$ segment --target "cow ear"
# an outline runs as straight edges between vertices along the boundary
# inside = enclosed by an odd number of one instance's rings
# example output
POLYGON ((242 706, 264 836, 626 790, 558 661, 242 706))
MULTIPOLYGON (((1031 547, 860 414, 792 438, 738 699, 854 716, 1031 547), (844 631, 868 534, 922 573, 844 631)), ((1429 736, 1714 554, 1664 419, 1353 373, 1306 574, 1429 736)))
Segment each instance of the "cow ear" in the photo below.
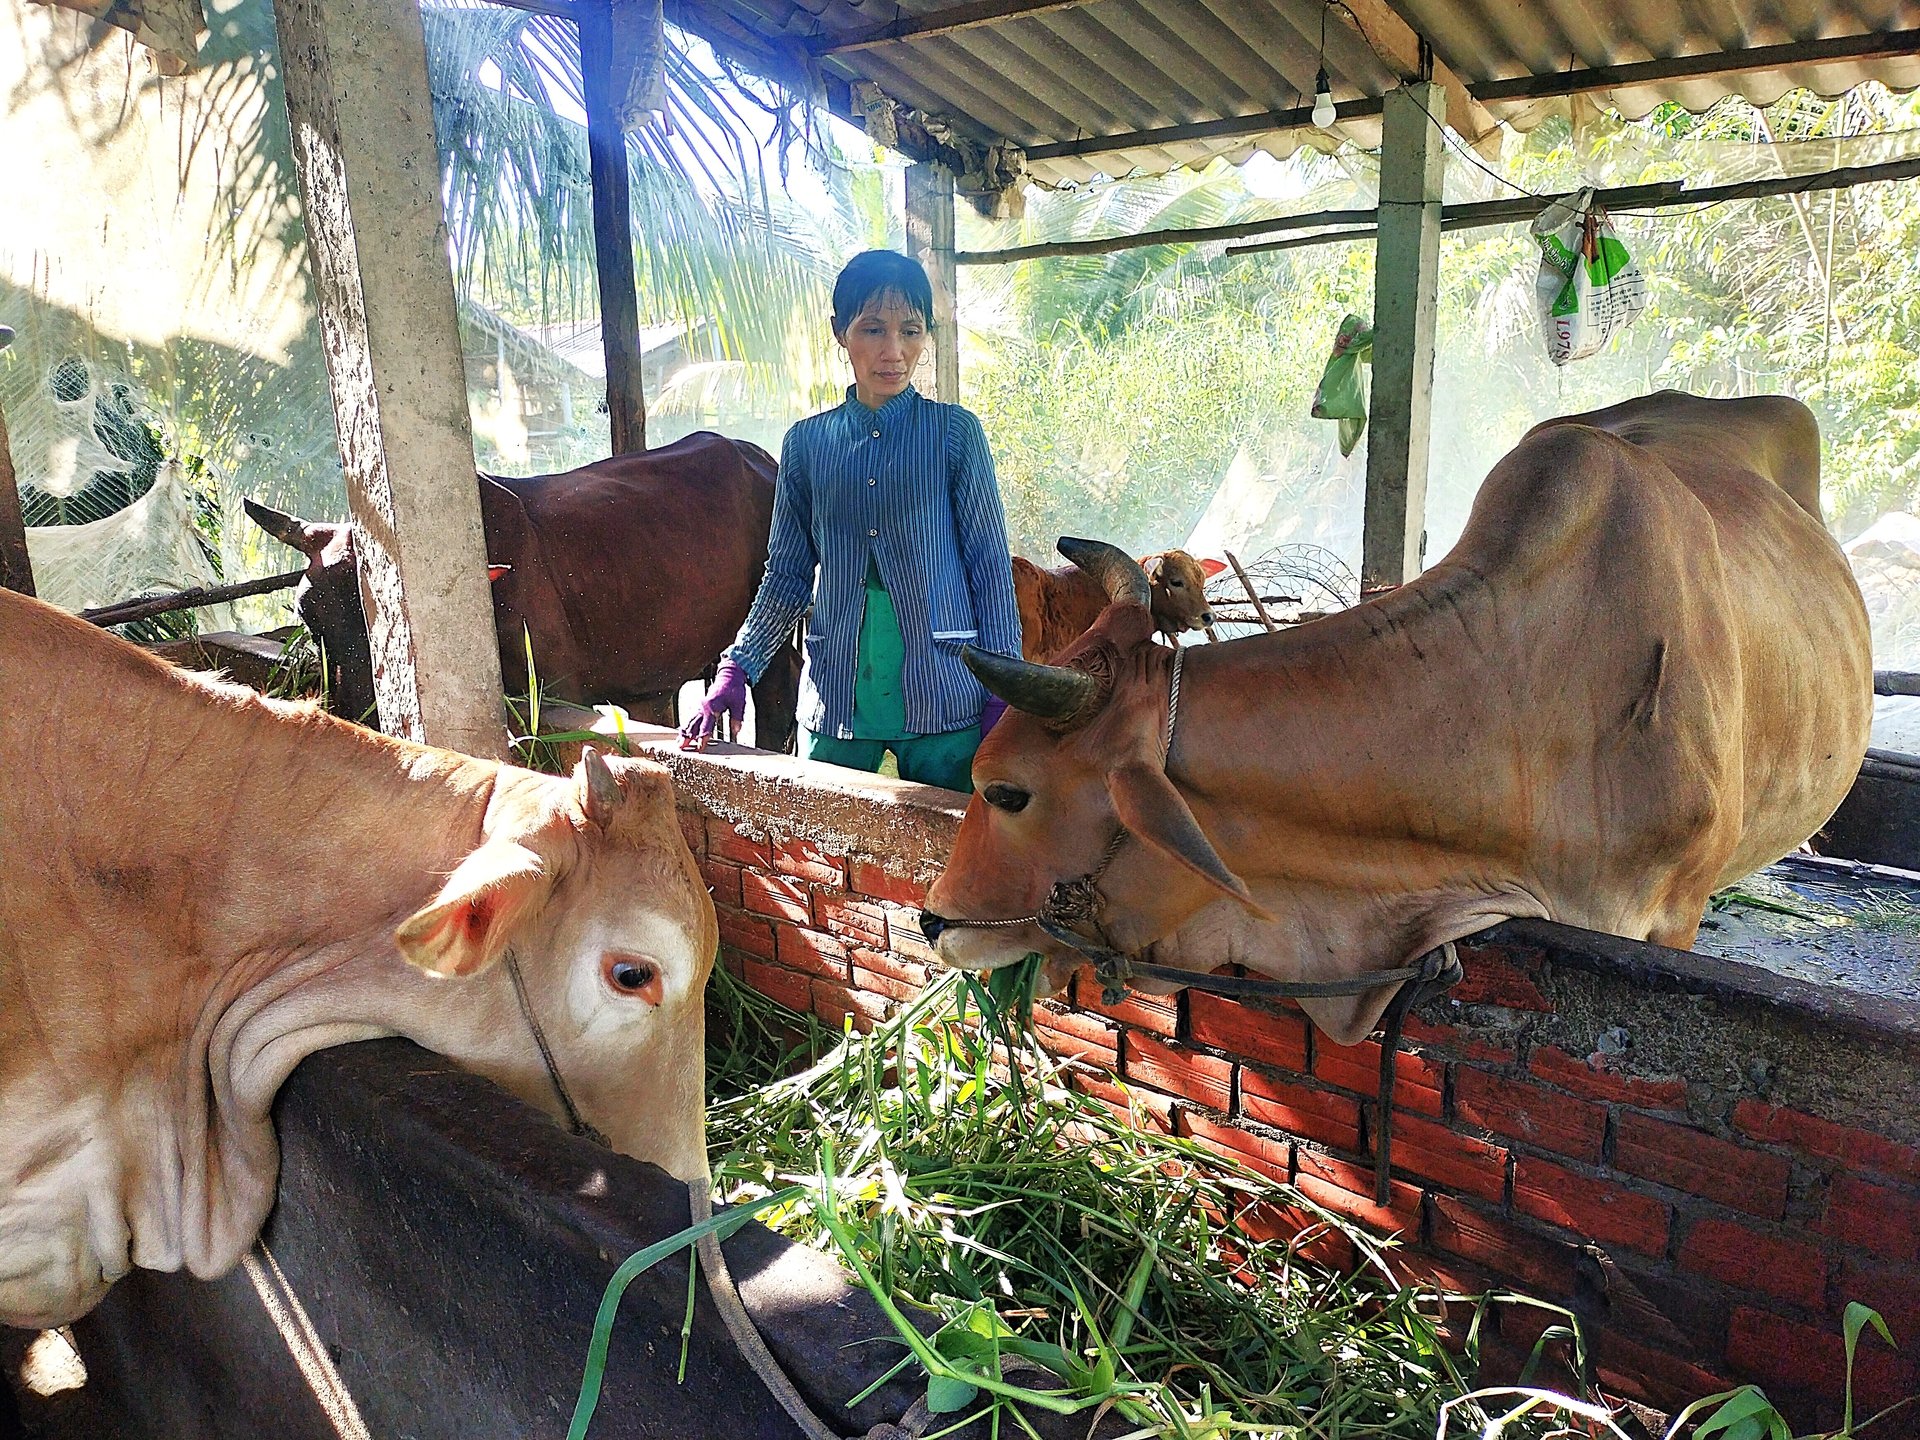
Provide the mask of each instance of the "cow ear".
POLYGON ((401 924, 395 936, 400 952, 412 964, 434 975, 465 978, 480 973, 502 957, 514 932, 546 893, 550 878, 538 854, 509 840, 483 844, 454 871, 436 898, 401 924))
POLYGON ((1211 558, 1203 558, 1198 562, 1205 576, 1210 579, 1224 572, 1228 568, 1224 561, 1211 558))
POLYGON ((1164 563, 1164 555, 1156 554, 1147 557, 1141 561, 1142 569, 1151 583, 1159 580, 1164 563))
POLYGON ((1161 767, 1143 762, 1133 762, 1111 771, 1106 781, 1117 815, 1126 829, 1160 850, 1209 883, 1234 898, 1264 920, 1272 917, 1255 901, 1242 880, 1225 865, 1204 834, 1188 806, 1161 767))

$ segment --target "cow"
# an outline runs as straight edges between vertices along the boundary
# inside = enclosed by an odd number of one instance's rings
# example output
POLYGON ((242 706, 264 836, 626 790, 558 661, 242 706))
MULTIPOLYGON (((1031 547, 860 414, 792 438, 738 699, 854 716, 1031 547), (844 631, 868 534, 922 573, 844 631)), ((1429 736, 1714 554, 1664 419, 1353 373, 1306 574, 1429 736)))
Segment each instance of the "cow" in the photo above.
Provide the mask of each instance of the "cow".
MULTIPOLYGON (((1667 391, 1535 426, 1485 479, 1458 544, 1423 576, 1349 610, 1285 631, 1177 652, 1153 643, 1146 576, 1113 547, 1062 542, 1112 599, 1085 638, 1054 666, 969 652, 973 673, 1013 707, 976 754, 973 796, 922 921, 945 963, 985 971, 1038 951, 1056 983, 1077 955, 1031 921, 1056 882, 1096 874, 1095 941, 1124 954, 1198 973, 1232 962, 1277 980, 1334 980, 1394 968, 1508 917, 1538 917, 1687 949, 1712 892, 1789 852, 1822 825, 1847 793, 1865 753, 1872 703, 1871 639, 1860 591, 1818 511, 1819 435, 1811 412, 1783 396, 1718 400, 1667 391), (1163 751, 1175 678, 1181 683, 1170 748, 1163 751)), ((1357 1042, 1379 1021, 1398 984, 1381 984, 1356 997, 1304 1000, 1306 1012, 1337 1043, 1357 1042)))
POLYGON ((41 1329, 75 1320, 134 1266, 217 1277, 245 1254, 273 1202, 279 1156, 269 1110, 279 1085, 304 1056, 327 1045, 403 1035, 488 1077, 537 1106, 597 1128, 616 1148, 688 1179, 703 1177, 703 991, 718 941, 714 908, 681 834, 666 770, 650 763, 585 754, 570 777, 548 776, 384 736, 320 712, 177 669, 45 603, 0 590, 0 959, 0 1324, 41 1329))
MULTIPOLYGON (((1023 658, 1046 661, 1062 653, 1098 619, 1108 600, 1095 581, 1073 565, 1044 569, 1019 555, 1012 557, 1014 587, 1021 626, 1023 658)), ((1146 557, 1140 562, 1152 585, 1151 611, 1161 633, 1173 635, 1210 626, 1214 621, 1205 589, 1207 580, 1226 567, 1219 561, 1197 559, 1183 550, 1175 549, 1146 557)))
MULTIPOLYGON (((616 702, 648 721, 672 724, 677 687, 709 669, 744 621, 765 564, 777 466, 759 447, 705 431, 643 454, 619 456, 560 474, 527 478, 478 476, 503 680, 510 695, 528 690, 527 649, 545 697, 581 703, 616 702)), ((327 655, 329 706, 338 714, 358 720, 374 711, 372 663, 350 525, 310 523, 248 500, 244 508, 265 532, 308 557, 308 571, 294 593, 297 613, 327 655)), ((785 750, 793 742, 800 666, 798 651, 789 646, 755 688, 756 741, 762 749, 785 750)))

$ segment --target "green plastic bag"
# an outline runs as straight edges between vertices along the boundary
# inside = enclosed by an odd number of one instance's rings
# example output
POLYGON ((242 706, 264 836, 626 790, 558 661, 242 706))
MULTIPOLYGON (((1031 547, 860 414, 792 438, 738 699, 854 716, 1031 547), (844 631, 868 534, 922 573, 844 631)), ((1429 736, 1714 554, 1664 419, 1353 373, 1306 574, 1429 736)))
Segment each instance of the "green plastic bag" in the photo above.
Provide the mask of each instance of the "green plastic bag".
POLYGON ((1614 231, 1605 211, 1593 204, 1593 190, 1586 189, 1552 204, 1533 221, 1531 230, 1542 251, 1536 287, 1549 358, 1558 366, 1593 355, 1639 314, 1646 304, 1646 285, 1640 269, 1614 231))
POLYGON ((1338 420, 1341 456, 1350 456, 1364 431, 1368 412, 1368 387, 1366 366, 1370 365, 1374 333, 1369 321, 1348 313, 1341 322, 1328 361, 1313 398, 1309 414, 1314 418, 1338 420))

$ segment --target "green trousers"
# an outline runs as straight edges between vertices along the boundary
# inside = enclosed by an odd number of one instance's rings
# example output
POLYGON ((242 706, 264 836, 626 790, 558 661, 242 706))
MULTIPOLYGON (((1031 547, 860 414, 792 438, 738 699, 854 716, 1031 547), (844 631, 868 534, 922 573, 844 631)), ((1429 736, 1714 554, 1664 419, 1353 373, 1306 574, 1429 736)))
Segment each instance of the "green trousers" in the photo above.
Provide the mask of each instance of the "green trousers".
POLYGON ((967 793, 971 791, 971 761, 982 737, 979 726, 933 735, 915 735, 906 729, 902 678, 906 651, 895 610, 874 563, 870 561, 861 629, 856 654, 855 699, 852 727, 857 738, 845 739, 804 732, 802 750, 806 758, 868 772, 878 771, 888 750, 894 753, 900 778, 967 793))

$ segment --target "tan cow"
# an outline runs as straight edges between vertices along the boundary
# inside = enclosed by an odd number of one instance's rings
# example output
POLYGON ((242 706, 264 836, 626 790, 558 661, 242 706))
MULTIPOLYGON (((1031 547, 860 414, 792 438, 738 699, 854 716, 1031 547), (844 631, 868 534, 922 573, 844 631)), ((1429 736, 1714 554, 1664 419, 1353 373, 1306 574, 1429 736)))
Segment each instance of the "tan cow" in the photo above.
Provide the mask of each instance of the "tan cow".
POLYGON ((323 714, 179 671, 52 607, 0 590, 0 1323, 38 1328, 74 1320, 133 1266, 217 1276, 240 1260, 272 1205, 279 1153, 268 1110, 283 1079, 307 1053, 346 1041, 399 1034, 453 1058, 555 1114, 561 1109, 501 959, 511 949, 572 1101, 620 1149, 688 1179, 702 1175, 703 989, 718 939, 713 909, 678 827, 668 775, 654 764, 586 757, 571 779, 550 777, 380 736, 323 714))
MULTIPOLYGON (((965 922, 1033 915, 1055 882, 1093 872, 1120 826, 1127 832, 1101 882, 1098 924, 1112 949, 1195 971, 1232 961, 1277 979, 1330 979, 1393 967, 1505 918, 1529 915, 1687 948, 1712 891, 1780 857, 1818 829, 1848 792, 1866 747, 1873 692, 1867 616, 1849 567, 1818 516, 1818 428, 1804 405, 1779 397, 1717 401, 1668 392, 1537 426, 1489 473, 1456 548, 1418 579, 1361 606, 1291 630, 1186 651, 1172 754, 1161 755, 1175 652, 1151 641, 1144 575, 1110 546, 1091 557, 1115 601, 1059 667, 972 656, 975 674, 1014 707, 974 760, 975 793, 923 922, 947 963, 985 970, 1038 950, 1066 969, 1074 955, 1032 925, 982 930, 965 922)), ((1383 1013, 1390 987, 1303 1005, 1337 1042, 1359 1040, 1383 1013)))
MULTIPOLYGON (((1011 559, 1016 599, 1021 624, 1023 657, 1028 660, 1049 660, 1064 652, 1099 618, 1108 601, 1097 582, 1073 565, 1044 569, 1017 555, 1011 559)), ((1140 563, 1151 585, 1151 612, 1160 632, 1169 635, 1206 628, 1213 620, 1205 590, 1207 580, 1225 568, 1219 561, 1197 559, 1183 550, 1176 549, 1145 557, 1140 563)))

